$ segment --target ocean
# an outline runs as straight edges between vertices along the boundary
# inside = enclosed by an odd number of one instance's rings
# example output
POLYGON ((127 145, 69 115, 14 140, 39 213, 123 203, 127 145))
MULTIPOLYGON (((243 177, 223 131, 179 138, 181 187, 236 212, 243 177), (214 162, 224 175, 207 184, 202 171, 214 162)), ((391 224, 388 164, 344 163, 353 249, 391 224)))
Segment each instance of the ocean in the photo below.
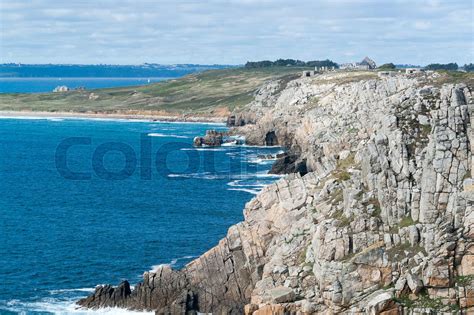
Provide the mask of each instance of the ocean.
POLYGON ((67 78, 21 78, 17 77, 5 78, 0 78, 0 93, 42 93, 51 92, 58 86, 66 86, 71 89, 81 88, 92 89, 107 88, 131 86, 137 86, 150 84, 162 81, 169 78, 163 77, 139 78, 113 78, 103 77, 67 78))
MULTIPOLYGON (((192 141, 194 136, 204 134, 206 129, 225 129, 225 125, 211 124, 154 122, 104 119, 82 119, 3 117, 0 121, 0 259, 0 314, 90 314, 84 310, 77 310, 73 302, 91 293, 96 285, 106 283, 117 284, 125 278, 133 284, 140 280, 144 271, 150 270, 163 263, 179 268, 217 244, 218 240, 224 236, 229 226, 243 219, 242 211, 245 205, 263 186, 276 180, 278 176, 266 174, 273 162, 259 159, 259 155, 279 152, 280 148, 240 146, 226 146, 215 148, 193 148, 192 141)), ((100 311, 115 314, 118 310, 100 311)))

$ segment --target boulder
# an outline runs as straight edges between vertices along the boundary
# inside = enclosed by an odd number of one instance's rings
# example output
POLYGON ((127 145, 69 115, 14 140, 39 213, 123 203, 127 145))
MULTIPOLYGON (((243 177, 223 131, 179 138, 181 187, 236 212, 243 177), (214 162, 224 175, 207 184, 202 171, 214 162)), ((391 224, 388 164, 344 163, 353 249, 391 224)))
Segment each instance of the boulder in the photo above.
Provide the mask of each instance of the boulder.
POLYGON ((412 293, 417 294, 420 292, 423 287, 423 283, 418 276, 410 273, 408 273, 406 277, 407 282, 408 286, 412 292, 412 293))
POLYGON ((281 286, 270 290, 269 291, 270 296, 273 303, 283 303, 292 302, 294 301, 296 297, 295 292, 290 288, 281 286))
MULTIPOLYGON (((377 315, 381 314, 389 309, 394 308, 395 304, 395 303, 391 294, 387 292, 383 292, 370 299, 367 304, 366 310, 366 314, 373 315, 377 315)), ((397 309, 396 306, 395 309, 397 309)))

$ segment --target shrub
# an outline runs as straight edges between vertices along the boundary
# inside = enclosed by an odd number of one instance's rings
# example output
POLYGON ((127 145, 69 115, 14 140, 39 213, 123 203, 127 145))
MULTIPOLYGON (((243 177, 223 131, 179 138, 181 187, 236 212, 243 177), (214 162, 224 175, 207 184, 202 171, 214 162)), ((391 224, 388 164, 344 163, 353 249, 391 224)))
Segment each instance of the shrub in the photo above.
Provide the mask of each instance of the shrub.
POLYGON ((378 67, 378 69, 383 70, 392 70, 396 69, 396 66, 392 63, 387 63, 385 64, 384 64, 378 67))
POLYGON ((425 67, 428 70, 451 70, 453 71, 458 70, 458 66, 457 63, 451 63, 445 64, 433 63, 435 64, 430 64, 425 67))

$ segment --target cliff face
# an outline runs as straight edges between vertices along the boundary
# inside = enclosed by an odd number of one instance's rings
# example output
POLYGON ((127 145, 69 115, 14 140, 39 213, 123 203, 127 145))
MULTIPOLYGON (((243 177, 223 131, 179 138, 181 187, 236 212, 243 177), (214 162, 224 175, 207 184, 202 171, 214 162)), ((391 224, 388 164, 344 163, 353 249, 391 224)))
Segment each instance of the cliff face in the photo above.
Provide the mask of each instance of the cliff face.
POLYGON ((179 271, 164 266, 155 272, 145 272, 143 282, 132 291, 126 282, 115 288, 109 286, 99 287, 94 294, 77 303, 90 308, 109 306, 156 310, 160 313, 175 313, 196 312, 267 314, 284 312, 397 314, 402 311, 426 308, 456 313, 461 309, 466 312, 474 306, 474 187, 472 179, 471 114, 474 110, 472 87, 461 84, 438 85, 435 78, 429 76, 376 78, 370 73, 332 73, 310 78, 269 82, 257 92, 255 100, 239 112, 234 113, 234 120, 242 122, 233 132, 247 135, 247 141, 254 144, 277 143, 285 145, 308 172, 305 176, 293 173, 267 187, 245 206, 245 221, 232 226, 218 245, 179 271))

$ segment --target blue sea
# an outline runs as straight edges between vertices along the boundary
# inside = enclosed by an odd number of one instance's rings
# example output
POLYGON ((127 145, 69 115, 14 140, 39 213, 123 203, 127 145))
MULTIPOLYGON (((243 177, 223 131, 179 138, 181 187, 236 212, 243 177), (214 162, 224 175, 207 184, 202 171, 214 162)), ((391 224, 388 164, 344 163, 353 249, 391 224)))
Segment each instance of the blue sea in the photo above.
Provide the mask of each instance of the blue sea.
POLYGON ((105 77, 69 78, 27 78, 13 77, 11 78, 0 78, 0 93, 40 93, 51 92, 58 86, 62 86, 64 85, 71 89, 81 88, 82 87, 88 89, 109 88, 118 87, 147 85, 169 79, 164 77, 140 78, 109 78, 105 77))
MULTIPOLYGON (((117 284, 127 278, 132 284, 140 281, 142 273, 164 263, 179 268, 215 245, 226 233, 229 226, 243 219, 242 211, 245 204, 265 185, 275 181, 278 177, 267 174, 272 162, 258 159, 258 155, 279 152, 279 148, 240 146, 227 146, 215 148, 193 148, 192 141, 194 136, 204 134, 206 129, 226 129, 223 125, 116 120, 82 119, 2 117, 0 124, 0 314, 52 314, 89 313, 75 308, 74 301, 91 293, 96 285, 107 283, 117 284)), ((118 310, 100 311, 115 314, 118 310)))

